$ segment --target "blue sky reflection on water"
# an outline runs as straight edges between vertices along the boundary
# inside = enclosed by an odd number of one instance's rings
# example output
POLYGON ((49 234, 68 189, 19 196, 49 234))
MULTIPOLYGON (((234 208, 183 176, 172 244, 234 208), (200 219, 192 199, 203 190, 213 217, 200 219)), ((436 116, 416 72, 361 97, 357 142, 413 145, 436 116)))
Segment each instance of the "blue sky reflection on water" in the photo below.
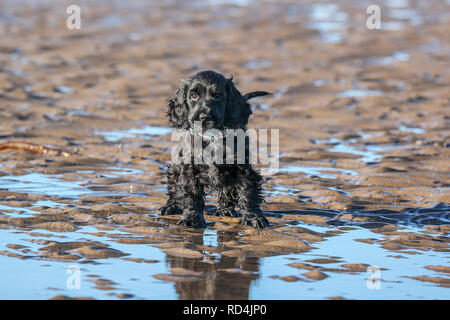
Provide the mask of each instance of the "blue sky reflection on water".
MULTIPOLYGON (((378 239, 383 237, 363 228, 356 228, 331 237, 324 241, 311 244, 316 248, 306 253, 294 253, 259 259, 259 278, 250 283, 250 299, 320 299, 337 296, 353 299, 442 299, 450 298, 448 289, 432 284, 419 282, 405 277, 409 276, 426 275, 433 276, 434 272, 423 268, 424 266, 440 264, 449 257, 448 252, 422 251, 415 255, 400 254, 383 249, 377 244, 370 244, 354 241, 354 239, 369 238, 378 239), (358 272, 353 274, 324 271, 328 278, 320 281, 306 281, 288 282, 271 278, 274 274, 281 277, 292 275, 300 277, 308 270, 300 270, 287 265, 293 262, 303 262, 307 260, 332 256, 339 257, 340 262, 325 265, 337 269, 341 263, 363 263, 387 269, 381 271, 381 288, 369 290, 366 284, 369 272, 358 272)), ((3 277, 0 292, 0 297, 4 299, 47 299, 55 295, 86 296, 102 299, 116 298, 105 291, 95 289, 88 275, 98 275, 116 283, 114 293, 131 293, 135 298, 156 299, 177 299, 174 283, 157 280, 151 276, 156 273, 167 273, 169 268, 165 261, 165 255, 162 250, 146 244, 131 245, 118 243, 106 236, 99 236, 92 234, 97 230, 92 227, 84 227, 75 232, 55 233, 39 229, 39 233, 52 235, 45 240, 65 241, 100 241, 107 244, 112 248, 128 253, 127 257, 159 260, 155 263, 138 263, 117 258, 101 259, 96 260, 99 264, 82 264, 75 262, 64 262, 32 259, 22 260, 12 257, 0 256, 0 272, 9 276, 3 277), (81 288, 71 290, 65 285, 69 275, 66 268, 74 264, 81 268, 81 288)), ((26 245, 32 250, 37 250, 38 246, 28 241, 30 237, 25 233, 12 230, 0 230, 0 236, 2 240, 1 250, 7 249, 6 245, 11 243, 26 245)), ((207 229, 204 234, 204 245, 217 246, 216 231, 207 229)), ((311 231, 324 232, 330 228, 305 224, 311 231)), ((419 232, 419 228, 407 227, 402 231, 419 232)), ((125 233, 114 229, 113 234, 125 233)), ((216 259, 220 259, 220 254, 216 254, 216 259)))

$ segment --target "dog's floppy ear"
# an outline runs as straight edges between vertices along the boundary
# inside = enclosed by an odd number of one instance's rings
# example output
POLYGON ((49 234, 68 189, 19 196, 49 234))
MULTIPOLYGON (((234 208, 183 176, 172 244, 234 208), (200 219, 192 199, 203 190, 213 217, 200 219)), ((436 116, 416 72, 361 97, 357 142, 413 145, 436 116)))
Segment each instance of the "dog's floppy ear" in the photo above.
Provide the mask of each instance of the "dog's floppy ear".
POLYGON ((167 115, 169 119, 170 126, 174 128, 181 129, 189 129, 188 114, 188 107, 186 101, 187 92, 191 83, 190 79, 181 79, 179 87, 175 95, 171 97, 168 101, 167 109, 167 115))
POLYGON ((233 82, 233 77, 229 78, 231 79, 226 79, 227 102, 225 120, 225 126, 228 128, 232 128, 236 129, 239 128, 243 128, 247 125, 249 116, 252 114, 251 107, 247 100, 239 91, 235 86, 233 82))

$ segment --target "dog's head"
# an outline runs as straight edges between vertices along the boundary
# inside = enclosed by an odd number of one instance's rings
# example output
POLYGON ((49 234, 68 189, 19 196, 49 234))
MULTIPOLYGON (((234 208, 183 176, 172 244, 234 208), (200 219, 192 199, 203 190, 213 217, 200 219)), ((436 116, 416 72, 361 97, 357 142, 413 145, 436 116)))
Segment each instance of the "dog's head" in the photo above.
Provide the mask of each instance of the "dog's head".
POLYGON ((175 128, 184 129, 194 128, 194 121, 202 121, 202 128, 211 128, 220 129, 231 128, 235 129, 239 128, 243 128, 247 125, 249 116, 252 112, 248 100, 255 97, 270 94, 262 91, 248 93, 243 96, 235 86, 231 78, 227 79, 222 75, 213 71, 202 71, 186 79, 182 79, 175 95, 169 99, 168 110, 167 112, 171 126, 175 128))

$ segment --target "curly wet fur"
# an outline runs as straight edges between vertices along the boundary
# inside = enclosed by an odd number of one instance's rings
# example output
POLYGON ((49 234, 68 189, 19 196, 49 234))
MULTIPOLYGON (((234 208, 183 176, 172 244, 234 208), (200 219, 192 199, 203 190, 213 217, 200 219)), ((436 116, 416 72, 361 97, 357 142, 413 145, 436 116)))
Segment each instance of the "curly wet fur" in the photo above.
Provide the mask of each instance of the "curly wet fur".
MULTIPOLYGON (((168 164, 168 199, 166 205, 160 209, 160 215, 183 214, 177 224, 189 227, 205 227, 205 221, 203 215, 205 204, 205 189, 218 192, 216 216, 237 216, 235 206, 239 207, 242 215, 241 224, 261 229, 269 225, 260 207, 262 200, 262 176, 247 162, 243 164, 168 164)), ((174 96, 169 99, 167 113, 171 127, 178 129, 190 129, 194 127, 192 121, 199 114, 208 110, 208 114, 214 123, 213 127, 220 130, 231 129, 241 129, 245 130, 252 111, 248 100, 254 97, 269 94, 263 91, 252 92, 243 96, 234 85, 232 78, 228 79, 213 71, 203 71, 181 81, 178 89, 174 96), (197 101, 188 100, 188 94, 196 85, 202 88, 215 88, 216 92, 221 92, 215 98, 201 99, 197 101)), ((205 90, 204 97, 208 95, 205 90)))

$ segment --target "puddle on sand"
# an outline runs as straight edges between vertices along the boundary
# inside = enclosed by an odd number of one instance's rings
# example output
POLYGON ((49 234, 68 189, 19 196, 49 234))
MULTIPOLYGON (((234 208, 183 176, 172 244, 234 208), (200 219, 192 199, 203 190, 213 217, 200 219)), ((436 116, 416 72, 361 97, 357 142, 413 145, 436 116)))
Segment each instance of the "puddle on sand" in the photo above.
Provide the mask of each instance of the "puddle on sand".
MULTIPOLYGON (((82 195, 96 193, 86 185, 89 181, 81 177, 80 180, 62 180, 63 175, 61 174, 54 175, 50 174, 44 174, 32 172, 24 175, 10 176, 4 176, 0 177, 0 189, 6 189, 12 192, 21 192, 47 195, 65 198, 77 198, 82 195)), ((141 170, 130 168, 109 167, 106 171, 101 172, 102 177, 109 178, 113 178, 122 175, 140 174, 141 170)), ((76 173, 83 174, 93 174, 96 172, 92 170, 77 170, 76 173)))
MULTIPOLYGON (((57 261, 44 259, 27 258, 26 263, 19 259, 0 255, 0 272, 8 277, 1 280, 0 295, 1 299, 48 299, 57 295, 92 297, 98 299, 113 299, 118 297, 112 296, 110 292, 132 294, 133 298, 142 299, 176 299, 176 294, 172 289, 172 284, 152 279, 149 275, 153 273, 160 273, 166 270, 164 259, 165 255, 162 251, 149 245, 129 245, 118 243, 111 237, 88 234, 99 232, 94 228, 89 226, 75 232, 55 233, 44 230, 33 230, 42 235, 42 241, 56 241, 60 242, 77 241, 87 242, 92 241, 98 241, 111 246, 113 249, 122 251, 126 248, 127 258, 137 257, 149 260, 153 263, 140 263, 119 258, 98 259, 95 263, 79 263, 75 261, 57 261), (114 289, 108 290, 96 288, 93 282, 97 277, 89 277, 93 275, 101 275, 97 278, 111 280, 117 285, 111 285, 114 289), (74 286, 75 282, 70 282, 70 276, 74 274, 68 267, 80 268, 80 284, 79 288, 68 285, 68 283, 74 286), (64 239, 59 239, 60 235, 64 235, 64 239)), ((11 230, 0 230, 2 241, 0 251, 5 250, 12 251, 5 245, 10 244, 24 245, 29 250, 33 252, 38 250, 40 246, 36 244, 36 236, 31 237, 24 232, 18 232, 11 230)), ((125 234, 115 230, 111 232, 103 231, 104 234, 125 234)), ((29 256, 35 256, 31 252, 29 256)))
MULTIPOLYGON (((397 254, 384 249, 377 244, 370 244, 354 240, 371 238, 375 242, 383 237, 364 228, 357 228, 353 230, 347 230, 342 233, 332 237, 328 241, 315 243, 312 245, 317 248, 306 253, 264 258, 261 262, 260 273, 264 275, 276 275, 281 278, 292 276, 302 279, 302 275, 308 271, 289 266, 290 263, 298 263, 309 264, 326 275, 325 279, 317 281, 310 280, 289 282, 267 277, 256 280, 250 295, 250 299, 315 299, 339 297, 349 299, 444 299, 450 297, 448 288, 431 285, 419 285, 417 280, 408 278, 423 275, 432 277, 437 275, 434 272, 423 268, 428 265, 438 265, 448 258, 448 252, 421 251, 416 254, 397 254), (344 272, 345 268, 340 267, 341 264, 361 264, 365 265, 356 272, 344 272), (323 264, 319 260, 315 263, 308 262, 309 260, 327 258, 331 257, 337 262, 323 264), (376 278, 380 280, 379 282, 371 282, 369 277, 376 278)), ((313 231, 322 232, 327 231, 328 228, 314 226, 313 231)), ((414 232, 421 232, 419 228, 408 227, 405 231, 414 232)))
POLYGON ((61 204, 54 201, 48 200, 37 200, 33 205, 33 207, 38 207, 43 206, 53 208, 63 207, 64 205, 65 204, 61 204))
POLYGON ((317 176, 322 178, 337 179, 337 174, 342 175, 342 174, 352 176, 356 176, 357 172, 352 170, 330 167, 308 166, 303 166, 291 165, 289 166, 285 166, 275 170, 278 172, 285 172, 294 173, 301 172, 306 174, 310 176, 317 176), (332 172, 336 172, 336 174, 330 173, 332 172))
MULTIPOLYGON (((167 240, 161 249, 149 243, 117 242, 123 239, 140 239, 146 232, 129 233, 123 228, 100 232, 96 227, 84 226, 74 232, 57 233, 44 230, 32 230, 40 233, 31 237, 26 231, 0 230, 1 238, 0 253, 7 251, 11 256, 0 254, 0 272, 9 277, 3 277, 0 289, 0 297, 7 299, 46 299, 59 295, 74 297, 90 297, 100 299, 118 299, 122 293, 133 299, 283 299, 322 299, 337 296, 350 299, 431 299, 448 297, 448 289, 435 285, 427 285, 410 277, 421 275, 433 277, 436 273, 423 267, 430 265, 438 265, 448 257, 448 252, 418 251, 414 254, 386 250, 376 243, 387 237, 369 229, 358 227, 343 229, 338 227, 297 224, 290 228, 302 228, 303 232, 330 235, 320 241, 309 244, 314 247, 307 252, 297 253, 293 250, 272 256, 230 255, 224 245, 240 239, 239 233, 207 229, 203 232, 189 232, 181 239, 188 243, 196 243, 205 249, 188 250, 189 255, 195 252, 197 256, 185 257, 176 252, 179 247, 181 253, 184 246, 176 246, 170 251, 167 240), (125 257, 93 258, 81 258, 77 260, 57 261, 38 256, 44 246, 51 245, 52 241, 62 243, 71 241, 85 243, 96 241, 113 250, 124 253, 125 257), (80 287, 70 287, 73 273, 68 268, 80 268, 80 287), (368 282, 368 277, 373 275, 369 268, 380 268, 376 275, 380 280, 376 287, 368 282), (323 279, 311 278, 308 271, 320 272, 323 279), (371 239, 375 244, 369 244, 354 239, 371 239), (350 270, 342 264, 356 264, 356 269, 350 270), (26 259, 26 263, 14 256, 14 251, 26 259), (234 286, 232 292, 225 289, 234 286), (348 250, 350 243, 352 250, 348 250)), ((420 228, 408 227, 401 232, 422 232, 420 228)))
POLYGON ((399 31, 404 29, 405 27, 403 22, 399 21, 383 21, 381 27, 381 29, 391 31, 399 31))
POLYGON ((210 5, 226 5, 230 4, 231 5, 242 6, 246 6, 253 0, 206 0, 206 2, 210 5))
MULTIPOLYGON (((37 226, 43 221, 27 223, 22 217, 30 217, 40 214, 32 208, 40 206, 57 207, 58 203, 42 198, 26 209, 4 205, 0 207, 11 221, 21 221, 20 228, 0 229, 0 272, 10 275, 2 280, 0 299, 47 299, 55 296, 88 297, 99 299, 118 299, 122 297, 138 299, 322 299, 336 296, 353 299, 430 299, 446 297, 448 288, 410 278, 419 276, 436 277, 436 272, 423 268, 430 265, 440 265, 448 256, 448 252, 432 250, 416 250, 413 246, 406 249, 416 254, 388 251, 378 242, 388 237, 352 223, 348 230, 331 224, 316 225, 300 222, 296 217, 323 217, 314 209, 298 212, 276 213, 268 212, 268 217, 275 217, 285 220, 267 231, 267 238, 274 237, 275 241, 293 241, 294 247, 284 247, 278 251, 266 246, 265 242, 258 243, 258 234, 246 241, 246 230, 231 231, 216 229, 211 223, 226 227, 228 223, 205 216, 210 225, 205 231, 174 228, 160 223, 153 213, 133 215, 125 211, 101 218, 91 215, 97 226, 86 225, 87 222, 65 221, 78 229, 68 232, 48 231, 49 226, 37 226), (56 241, 63 247, 65 242, 82 243, 78 247, 58 250, 56 259, 43 255, 43 249, 56 241), (126 255, 121 257, 94 257, 84 256, 86 248, 105 248, 126 255), (380 267, 380 289, 368 284, 367 278, 374 274, 367 271, 368 266, 380 267), (74 267, 80 269, 80 289, 70 289, 70 279, 74 267), (301 254, 295 247, 304 243, 312 247, 301 254), (357 271, 349 271, 341 264, 358 264, 357 271), (297 235, 306 235, 304 242, 298 240, 297 235), (371 244, 354 239, 370 239, 371 244), (74 256, 73 260, 63 258, 66 254, 74 256), (291 218, 282 219, 287 213, 291 218), (247 253, 246 245, 252 247, 247 253), (277 227, 287 231, 277 231, 277 227)), ((291 166, 287 170, 325 177, 335 178, 333 173, 355 175, 354 171, 323 167, 301 167, 291 166)), ((69 185, 56 183, 58 190, 50 193, 68 194, 76 198, 80 196, 79 184, 68 181, 69 185)), ((55 187, 56 177, 44 179, 38 174, 41 186, 34 185, 26 192, 44 194, 43 190, 55 187)), ((101 171, 102 175, 111 177, 123 174, 135 174, 141 171, 127 168, 110 168, 101 171)), ((272 193, 297 195, 296 190, 275 184, 272 193)), ((16 180, 21 192, 30 186, 23 177, 16 180)), ((418 234, 424 229, 408 226, 403 231, 418 234)), ((326 217, 341 214, 337 211, 329 211, 326 217)), ((76 171, 82 173, 94 173, 91 169, 76 171)), ((329 143, 339 143, 339 139, 330 139, 329 143)), ((4 181, 15 177, 3 176, 4 181)))
POLYGON ((387 16, 390 18, 400 20, 405 20, 411 25, 419 25, 423 23, 423 21, 422 17, 418 14, 416 10, 408 8, 390 8, 388 11, 387 16))
POLYGON ((21 217, 29 217, 37 213, 37 212, 28 208, 14 207, 9 206, 1 204, 0 205, 0 215, 4 214, 3 215, 14 218, 21 217))
POLYGON ((253 69, 260 68, 264 68, 272 66, 272 62, 267 60, 253 60, 246 62, 243 66, 246 68, 253 69))
MULTIPOLYGON (((321 140, 315 140, 315 143, 319 144, 330 145, 327 151, 331 152, 352 154, 361 156, 357 159, 363 162, 368 163, 376 162, 383 158, 382 152, 401 148, 405 148, 405 146, 391 144, 387 145, 367 144, 363 146, 362 151, 355 146, 349 145, 357 142, 357 139, 351 138, 353 139, 344 140, 333 138, 329 139, 321 140)), ((362 139, 369 136, 360 133, 362 139)))
POLYGON ((365 59, 365 62, 369 65, 389 65, 393 64, 397 62, 406 62, 410 59, 410 54, 408 52, 400 51, 396 51, 398 52, 394 52, 391 56, 377 57, 372 57, 365 59))
POLYGON ((276 184, 272 189, 272 190, 267 192, 269 195, 274 196, 282 195, 297 196, 300 191, 299 189, 291 187, 286 187, 276 184))
POLYGON ((6 189, 12 192, 26 192, 38 194, 44 194, 50 196, 55 196, 72 198, 76 198, 83 194, 87 194, 92 192, 87 187, 81 186, 86 181, 67 181, 59 179, 62 175, 49 175, 37 173, 29 173, 29 174, 17 176, 6 176, 0 177, 1 188, 6 189))
POLYGON ((402 125, 401 124, 398 128, 398 130, 411 133, 420 134, 425 132, 425 130, 421 128, 417 128, 409 127, 402 125))
POLYGON ((285 86, 276 91, 273 95, 274 99, 278 99, 280 98, 288 92, 290 87, 289 86, 285 86))
POLYGON ((388 0, 384 2, 388 8, 387 13, 387 18, 394 19, 389 21, 382 21, 381 26, 382 29, 396 31, 403 30, 405 27, 405 23, 412 25, 418 25, 423 24, 423 19, 417 10, 413 9, 410 4, 408 0, 388 0))
POLYGON ((116 142, 122 139, 127 138, 142 137, 143 139, 147 139, 151 136, 162 136, 169 133, 173 130, 167 127, 153 126, 146 126, 146 127, 138 129, 135 128, 127 130, 103 131, 95 131, 95 134, 103 136, 107 141, 116 142))
MULTIPOLYGON (((408 147, 403 145, 387 144, 380 145, 378 144, 365 144, 361 147, 350 145, 357 143, 358 139, 355 138, 344 140, 333 138, 327 139, 318 139, 313 141, 318 145, 326 145, 330 147, 326 149, 329 152, 348 154, 356 155, 358 160, 367 163, 372 163, 379 162, 383 157, 383 152, 396 149, 404 149, 408 147)), ((272 174, 280 172, 295 173, 301 172, 309 176, 315 176, 328 179, 338 179, 337 175, 358 176, 358 172, 353 170, 322 166, 300 165, 287 165, 276 169, 271 168, 266 170, 272 174)), ((419 133, 424 132, 419 128, 411 128, 400 126, 399 130, 408 132, 419 133)), ((359 134, 362 140, 372 136, 361 132, 359 134)))
POLYGON ((325 42, 333 43, 337 43, 342 42, 343 34, 347 26, 347 14, 339 9, 339 6, 333 3, 319 3, 313 4, 310 8, 310 21, 307 25, 309 28, 317 30, 320 32, 320 39, 325 42))
POLYGON ((373 90, 353 89, 351 90, 347 90, 337 93, 337 96, 340 97, 344 98, 353 97, 357 97, 376 96, 381 96, 383 95, 383 91, 373 90))

